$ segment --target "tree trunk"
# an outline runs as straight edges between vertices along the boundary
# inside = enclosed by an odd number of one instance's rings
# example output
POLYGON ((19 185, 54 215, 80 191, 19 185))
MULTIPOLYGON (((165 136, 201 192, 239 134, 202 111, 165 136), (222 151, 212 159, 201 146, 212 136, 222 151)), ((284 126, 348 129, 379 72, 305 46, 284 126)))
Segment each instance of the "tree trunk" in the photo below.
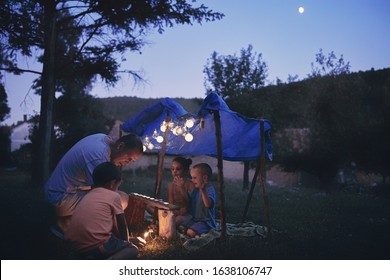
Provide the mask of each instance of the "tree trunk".
POLYGON ((51 143, 53 131, 53 110, 55 94, 55 57, 56 35, 56 10, 55 1, 45 1, 44 12, 45 35, 42 78, 41 103, 39 125, 39 157, 35 163, 38 169, 34 177, 36 185, 41 185, 48 179, 50 172, 51 143))

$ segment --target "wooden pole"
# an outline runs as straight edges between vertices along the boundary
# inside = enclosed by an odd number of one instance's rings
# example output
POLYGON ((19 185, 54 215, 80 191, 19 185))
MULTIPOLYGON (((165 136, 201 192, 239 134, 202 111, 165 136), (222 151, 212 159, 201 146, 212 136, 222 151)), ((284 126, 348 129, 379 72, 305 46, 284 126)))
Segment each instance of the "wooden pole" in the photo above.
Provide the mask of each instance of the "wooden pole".
POLYGON ((171 120, 169 114, 168 112, 165 120, 166 124, 166 128, 164 134, 162 145, 162 147, 159 154, 158 161, 158 167, 156 181, 154 198, 158 198, 160 197, 160 193, 162 181, 163 173, 163 166, 166 148, 168 135, 169 130, 168 125, 169 121, 171 120))
POLYGON ((256 168, 255 173, 253 177, 250 190, 248 194, 247 200, 242 218, 242 220, 240 221, 244 222, 246 218, 247 212, 249 208, 249 206, 253 193, 254 188, 256 184, 258 176, 259 176, 260 170, 260 157, 259 157, 256 168))
MULTIPOLYGON (((122 124, 120 124, 119 127, 119 138, 118 138, 119 140, 122 136, 122 124)), ((123 170, 122 166, 120 166, 119 169, 121 172, 123 170)))
POLYGON ((249 190, 249 175, 250 165, 250 161, 244 161, 244 165, 243 178, 243 184, 242 191, 246 191, 249 190))
POLYGON ((263 197, 264 203, 264 209, 265 221, 268 231, 268 233, 271 233, 271 226, 270 217, 269 206, 269 202, 267 194, 265 190, 265 137, 264 126, 264 122, 262 119, 260 122, 261 149, 260 154, 260 189, 263 197))
MULTIPOLYGON (((154 198, 159 198, 160 196, 161 187, 163 174, 163 166, 166 148, 168 136, 169 129, 168 124, 171 119, 170 118, 169 114, 168 112, 165 120, 166 124, 166 125, 163 138, 162 147, 159 154, 158 159, 158 164, 156 180, 154 198)), ((153 217, 153 224, 155 224, 157 220, 158 214, 158 208, 154 208, 153 217)))
POLYGON ((226 231, 225 208, 225 204, 224 189, 223 191, 224 185, 223 167, 222 146, 222 137, 221 128, 220 115, 218 110, 213 110, 216 139, 217 150, 218 158, 217 164, 218 172, 218 191, 220 202, 220 210, 221 232, 221 239, 225 239, 226 237, 226 231))

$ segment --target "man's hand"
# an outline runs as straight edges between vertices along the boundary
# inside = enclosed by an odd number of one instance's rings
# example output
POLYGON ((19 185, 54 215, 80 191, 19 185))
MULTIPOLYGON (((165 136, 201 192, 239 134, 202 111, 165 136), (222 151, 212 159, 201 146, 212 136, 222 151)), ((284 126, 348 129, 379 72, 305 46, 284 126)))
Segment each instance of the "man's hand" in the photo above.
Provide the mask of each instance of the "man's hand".
POLYGON ((135 247, 139 249, 144 247, 146 243, 146 242, 143 238, 139 237, 130 237, 129 240, 129 242, 135 246, 135 247))

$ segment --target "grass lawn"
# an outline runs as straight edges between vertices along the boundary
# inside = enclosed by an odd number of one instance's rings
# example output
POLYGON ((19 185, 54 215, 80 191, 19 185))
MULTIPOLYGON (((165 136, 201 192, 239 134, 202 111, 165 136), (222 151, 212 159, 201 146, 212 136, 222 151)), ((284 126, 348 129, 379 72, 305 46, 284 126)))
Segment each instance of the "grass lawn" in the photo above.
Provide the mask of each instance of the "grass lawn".
MULTIPOLYGON (((359 192, 333 190, 325 192, 309 186, 302 186, 298 188, 289 188, 267 187, 266 189, 270 203, 271 224, 273 229, 272 234, 266 239, 259 237, 228 237, 224 240, 217 240, 194 252, 187 251, 181 244, 181 240, 163 241, 155 241, 148 244, 140 255, 140 259, 306 259, 310 260, 327 259, 390 259, 390 197, 376 195, 366 190, 359 192)), ((42 189, 30 188, 30 173, 21 170, 11 171, 0 170, 1 218, 2 223, 1 236, 1 259, 45 259, 58 258, 55 245, 49 233, 48 229, 53 220, 49 206, 45 202, 42 189)), ((226 221, 230 223, 237 223, 241 221, 248 193, 242 191, 242 182, 226 181, 224 190, 226 221)), ((121 190, 153 196, 156 171, 152 168, 145 171, 125 172, 121 190)), ((263 203, 258 186, 256 186, 245 221, 250 221, 264 226, 263 203)), ((165 197, 166 182, 164 179, 161 191, 161 197, 165 197)), ((167 170, 163 178, 170 178, 167 170)))

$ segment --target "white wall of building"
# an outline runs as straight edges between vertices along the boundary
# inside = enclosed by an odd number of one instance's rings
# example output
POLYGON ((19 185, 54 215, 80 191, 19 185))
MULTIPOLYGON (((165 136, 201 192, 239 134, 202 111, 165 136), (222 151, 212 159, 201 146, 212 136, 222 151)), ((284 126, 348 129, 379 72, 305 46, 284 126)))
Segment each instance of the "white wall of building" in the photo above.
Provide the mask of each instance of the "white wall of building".
POLYGON ((25 122, 13 128, 11 135, 11 151, 14 151, 20 148, 22 146, 20 145, 26 144, 31 142, 28 137, 29 135, 29 131, 31 124, 27 122, 25 122))

